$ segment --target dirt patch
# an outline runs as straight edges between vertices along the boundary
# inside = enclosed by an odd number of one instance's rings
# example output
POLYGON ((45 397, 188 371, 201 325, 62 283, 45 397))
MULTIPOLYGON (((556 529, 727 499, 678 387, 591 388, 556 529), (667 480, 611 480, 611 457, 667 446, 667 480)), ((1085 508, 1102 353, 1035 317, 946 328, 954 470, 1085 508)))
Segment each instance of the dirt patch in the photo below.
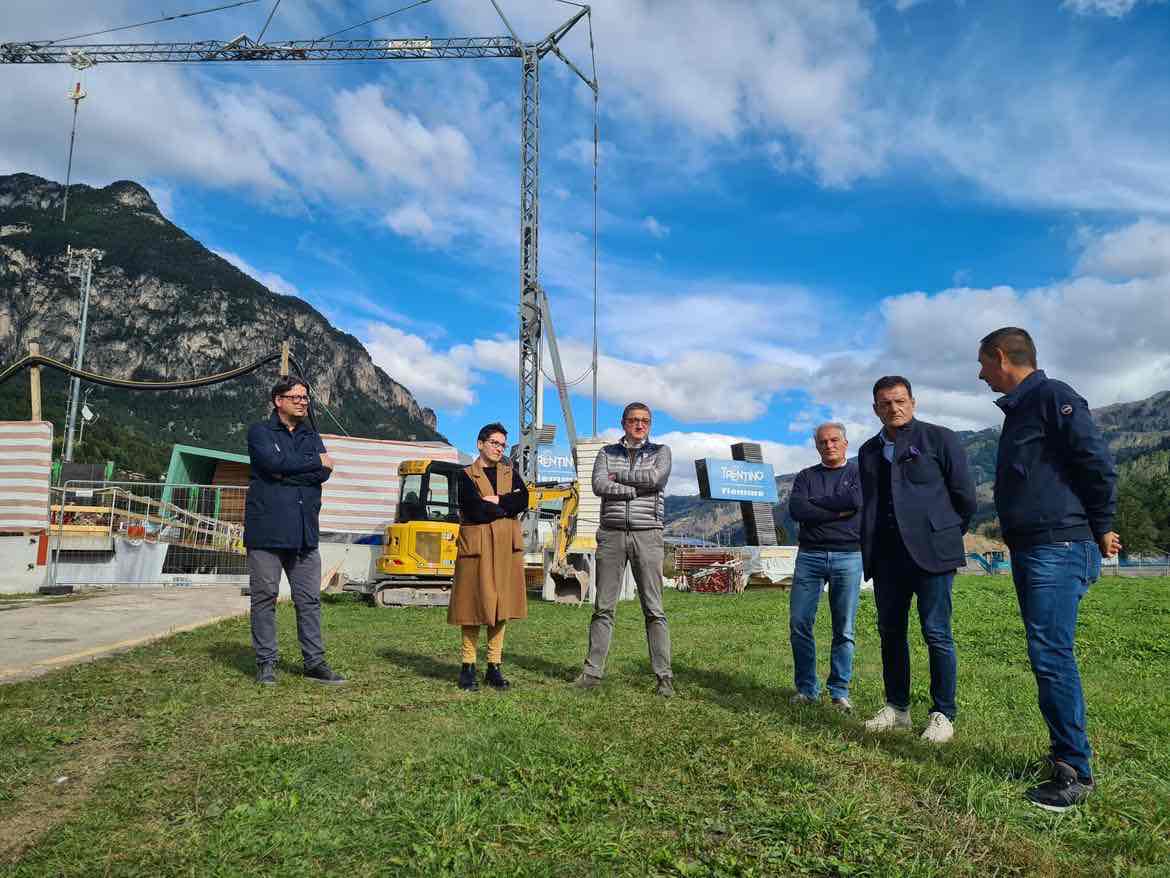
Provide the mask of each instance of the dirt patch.
POLYGON ((51 830, 68 820, 88 798, 113 767, 127 756, 134 746, 133 724, 128 723, 119 727, 103 729, 100 739, 92 739, 62 748, 59 762, 17 793, 17 797, 0 812, 0 864, 13 864, 51 830))

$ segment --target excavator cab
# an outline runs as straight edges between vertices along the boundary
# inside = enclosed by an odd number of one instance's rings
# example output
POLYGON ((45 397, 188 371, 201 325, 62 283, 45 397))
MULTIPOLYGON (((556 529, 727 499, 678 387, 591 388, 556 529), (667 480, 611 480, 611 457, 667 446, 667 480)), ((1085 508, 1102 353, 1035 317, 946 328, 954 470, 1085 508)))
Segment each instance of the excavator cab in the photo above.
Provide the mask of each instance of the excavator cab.
POLYGON ((428 460, 406 460, 399 465, 399 499, 394 523, 386 526, 383 551, 376 564, 380 577, 393 581, 396 586, 421 587, 449 587, 453 578, 459 522, 458 497, 458 476, 462 466, 448 461, 428 460))

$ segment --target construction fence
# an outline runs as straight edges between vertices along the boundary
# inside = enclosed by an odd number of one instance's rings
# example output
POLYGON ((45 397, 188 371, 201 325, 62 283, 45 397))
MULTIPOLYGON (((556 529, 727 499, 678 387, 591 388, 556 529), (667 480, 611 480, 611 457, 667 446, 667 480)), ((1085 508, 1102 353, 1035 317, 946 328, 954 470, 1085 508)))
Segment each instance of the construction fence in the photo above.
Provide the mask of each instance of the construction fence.
POLYGON ((113 586, 141 586, 246 585, 248 576, 242 535, 247 487, 133 482, 96 482, 70 481, 51 489, 47 584, 54 586, 90 587, 113 586))

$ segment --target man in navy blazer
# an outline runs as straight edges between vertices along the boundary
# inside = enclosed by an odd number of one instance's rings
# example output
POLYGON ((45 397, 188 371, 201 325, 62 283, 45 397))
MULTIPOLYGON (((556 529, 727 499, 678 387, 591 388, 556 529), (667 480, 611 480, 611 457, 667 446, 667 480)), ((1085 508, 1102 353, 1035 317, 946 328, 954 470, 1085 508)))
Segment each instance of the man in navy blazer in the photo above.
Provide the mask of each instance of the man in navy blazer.
POLYGON ((873 580, 881 646, 886 704, 865 726, 875 732, 911 728, 908 620, 911 600, 916 597, 922 633, 929 652, 932 707, 922 739, 939 745, 952 739, 956 710, 957 662, 951 628, 953 572, 965 563, 963 536, 976 509, 975 486, 962 445, 953 430, 914 419, 915 403, 910 382, 900 375, 880 378, 873 387, 874 411, 882 423, 882 430, 860 447, 858 458, 863 497, 861 540, 865 576, 873 580))
POLYGON ((307 679, 333 685, 346 682, 326 664, 320 622, 321 561, 318 549, 321 484, 329 478, 334 465, 318 433, 307 420, 309 397, 306 385, 286 377, 277 381, 270 393, 273 410, 268 420, 250 425, 247 438, 250 461, 250 479, 245 511, 245 542, 250 583, 251 629, 258 670, 256 681, 262 685, 274 685, 277 656, 275 609, 282 571, 288 578, 296 613, 299 643, 307 679))

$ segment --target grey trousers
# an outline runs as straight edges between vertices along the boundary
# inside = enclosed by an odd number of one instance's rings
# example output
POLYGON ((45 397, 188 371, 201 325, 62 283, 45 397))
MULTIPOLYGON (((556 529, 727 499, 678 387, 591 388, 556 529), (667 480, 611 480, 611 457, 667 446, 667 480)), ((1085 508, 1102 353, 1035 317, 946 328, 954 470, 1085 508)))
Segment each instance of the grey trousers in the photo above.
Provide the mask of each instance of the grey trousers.
POLYGON ((299 642, 306 670, 323 663, 325 652, 321 629, 320 581, 321 577, 321 559, 317 548, 305 550, 248 548, 247 553, 251 610, 250 615, 252 639, 258 665, 276 661, 278 657, 275 611, 282 571, 288 576, 295 609, 299 642))
POLYGON ((644 618, 651 666, 656 676, 672 676, 670 634, 662 603, 663 531, 659 529, 625 531, 602 528, 597 533, 595 603, 589 630, 589 646, 584 668, 585 673, 597 677, 602 677, 611 640, 616 608, 620 594, 622 580, 627 560, 631 566, 644 618))

